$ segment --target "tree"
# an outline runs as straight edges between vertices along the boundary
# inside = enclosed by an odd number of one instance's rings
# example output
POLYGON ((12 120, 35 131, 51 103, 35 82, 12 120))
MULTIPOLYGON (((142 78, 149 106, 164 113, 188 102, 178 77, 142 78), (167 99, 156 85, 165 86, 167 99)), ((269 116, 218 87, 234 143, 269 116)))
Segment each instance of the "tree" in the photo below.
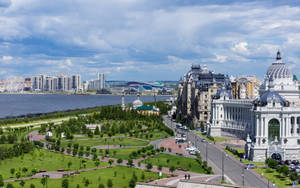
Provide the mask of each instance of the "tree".
POLYGON ((84 184, 87 188, 89 186, 90 182, 87 178, 84 182, 84 184))
POLYGON ((123 161, 123 159, 119 158, 117 161, 118 164, 121 164, 123 161))
POLYGON ((19 170, 16 174, 16 178, 19 179, 21 176, 21 172, 19 170))
POLYGON ((293 172, 292 174, 291 172, 290 178, 293 182, 294 181, 298 179, 298 175, 297 172, 293 172))
POLYGON ((100 164, 100 160, 98 159, 96 160, 95 161, 95 165, 97 168, 100 164))
POLYGON ((110 188, 114 187, 113 186, 113 183, 111 179, 108 179, 107 182, 107 186, 110 188))
POLYGON ((44 188, 47 183, 47 177, 43 177, 40 182, 43 186, 44 188))
POLYGON ((100 133, 99 127, 97 125, 94 133, 95 135, 99 135, 100 133))
POLYGON ((68 168, 70 168, 72 164, 72 162, 70 160, 67 165, 68 165, 68 168))
POLYGON ((68 188, 69 186, 69 180, 67 179, 63 179, 62 182, 62 188, 68 188))
POLYGON ((160 163, 158 166, 158 170, 161 171, 162 169, 162 165, 160 163))
POLYGON ((169 170, 173 175, 173 173, 175 170, 175 166, 171 166, 169 169, 169 170))
POLYGON ((134 166, 133 165, 133 161, 130 157, 127 162, 127 165, 130 167, 134 166))
POLYGON ((153 166, 151 165, 153 164, 149 163, 146 165, 147 170, 151 170, 153 166))
POLYGON ((136 184, 136 181, 132 178, 129 183, 129 187, 131 188, 135 188, 136 184))
POLYGON ((25 183, 23 180, 20 182, 20 186, 23 187, 24 187, 25 183))
POLYGON ((102 184, 99 184, 98 188, 104 188, 106 187, 102 184))
POLYGON ((26 174, 28 170, 28 168, 24 167, 23 166, 22 171, 25 175, 26 174))
POLYGON ((110 159, 109 158, 108 164, 109 162, 110 166, 114 163, 114 160, 110 159))
POLYGON ((3 187, 4 186, 4 182, 3 177, 4 176, 0 175, 0 187, 3 187))
POLYGON ((10 171, 10 172, 12 175, 13 178, 15 172, 15 168, 11 168, 10 171))
POLYGON ((14 186, 10 183, 8 183, 6 187, 7 188, 14 188, 14 186))
POLYGON ((35 188, 35 185, 34 184, 30 184, 30 188, 35 188))

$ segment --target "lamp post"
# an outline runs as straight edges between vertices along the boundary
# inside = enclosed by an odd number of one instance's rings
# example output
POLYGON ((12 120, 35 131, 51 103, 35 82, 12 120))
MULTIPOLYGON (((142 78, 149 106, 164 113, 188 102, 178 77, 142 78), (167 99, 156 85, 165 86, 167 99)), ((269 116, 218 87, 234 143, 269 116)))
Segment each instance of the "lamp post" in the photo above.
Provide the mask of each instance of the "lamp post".
POLYGON ((242 185, 245 186, 245 180, 244 182, 245 178, 244 169, 245 169, 243 165, 242 170, 242 176, 243 180, 242 181, 242 185))
POLYGON ((207 162, 208 154, 208 142, 206 142, 206 160, 207 162))
POLYGON ((224 181, 224 153, 222 151, 222 181, 224 181))

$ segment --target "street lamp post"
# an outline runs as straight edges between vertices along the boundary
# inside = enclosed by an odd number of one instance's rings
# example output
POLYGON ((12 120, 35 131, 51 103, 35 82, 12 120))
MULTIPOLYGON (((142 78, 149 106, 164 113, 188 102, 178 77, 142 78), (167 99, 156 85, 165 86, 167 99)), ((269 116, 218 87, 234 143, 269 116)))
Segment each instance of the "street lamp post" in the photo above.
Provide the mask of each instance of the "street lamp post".
POLYGON ((222 151, 222 181, 224 181, 224 153, 222 151))
POLYGON ((208 154, 208 142, 206 142, 206 160, 207 162, 208 154))
POLYGON ((244 169, 245 169, 243 165, 242 170, 242 176, 243 180, 242 181, 242 185, 245 186, 245 180, 244 182, 245 178, 244 169))

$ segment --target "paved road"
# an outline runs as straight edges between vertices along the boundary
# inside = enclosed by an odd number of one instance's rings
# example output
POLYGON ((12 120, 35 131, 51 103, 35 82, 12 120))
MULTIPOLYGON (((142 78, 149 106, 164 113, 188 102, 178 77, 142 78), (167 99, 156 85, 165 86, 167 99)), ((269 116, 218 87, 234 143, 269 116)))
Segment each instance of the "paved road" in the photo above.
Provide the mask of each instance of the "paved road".
POLYGON ((38 127, 42 124, 48 123, 52 123, 57 124, 62 122, 63 121, 69 120, 71 118, 75 118, 73 117, 66 117, 64 118, 57 119, 51 120, 42 120, 38 122, 24 124, 8 125, 2 127, 5 128, 14 128, 27 127, 31 126, 38 127))
MULTIPOLYGON (((218 148, 213 144, 205 143, 201 142, 201 137, 195 133, 191 131, 184 132, 187 136, 187 140, 191 142, 193 145, 199 149, 203 160, 206 160, 206 155, 208 159, 208 164, 213 168, 216 173, 222 174, 222 160, 224 165, 224 173, 227 178, 232 182, 239 185, 243 185, 243 177, 242 175, 244 171, 244 185, 254 187, 265 188, 269 186, 267 180, 259 176, 254 172, 250 170, 246 170, 242 164, 228 156, 227 156, 225 152, 218 148), (206 153, 207 150, 207 155, 206 153)), ((165 116, 164 119, 164 123, 171 128, 175 130, 176 123, 172 122, 169 118, 165 116)))

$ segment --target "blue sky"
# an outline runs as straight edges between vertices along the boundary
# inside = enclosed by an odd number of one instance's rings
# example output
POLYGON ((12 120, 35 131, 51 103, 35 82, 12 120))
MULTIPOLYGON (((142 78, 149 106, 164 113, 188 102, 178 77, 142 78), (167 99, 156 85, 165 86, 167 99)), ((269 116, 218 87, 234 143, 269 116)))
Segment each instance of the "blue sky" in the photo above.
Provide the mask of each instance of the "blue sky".
POLYGON ((15 76, 21 76, 26 77, 41 73, 55 75, 59 73, 72 74, 80 73, 84 81, 95 78, 98 72, 105 72, 108 80, 177 80, 188 71, 192 64, 206 65, 216 72, 232 75, 255 74, 261 79, 264 75, 267 68, 274 60, 278 49, 282 52, 283 60, 291 68, 293 73, 300 76, 300 6, 297 0, 265 1, 187 0, 52 0, 0 0, 0 78, 15 76))

